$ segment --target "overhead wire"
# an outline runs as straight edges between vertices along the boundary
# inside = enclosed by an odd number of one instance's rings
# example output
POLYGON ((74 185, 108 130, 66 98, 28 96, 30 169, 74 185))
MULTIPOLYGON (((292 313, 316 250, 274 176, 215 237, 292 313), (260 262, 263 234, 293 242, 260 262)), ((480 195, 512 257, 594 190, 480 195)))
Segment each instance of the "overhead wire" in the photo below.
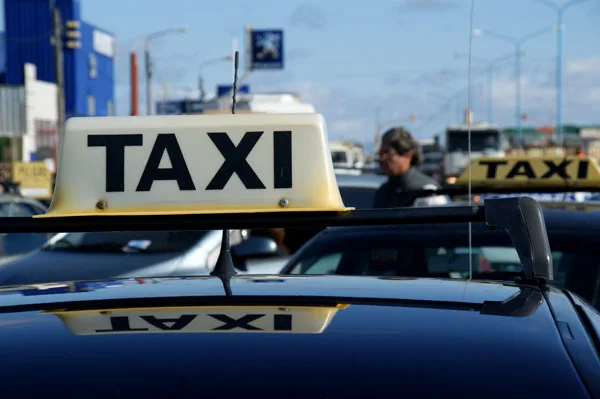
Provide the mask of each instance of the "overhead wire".
MULTIPOLYGON (((470 207, 472 204, 472 198, 471 159, 471 123, 472 123, 470 115, 471 109, 471 92, 472 78, 471 74, 472 58, 473 27, 474 17, 474 10, 475 0, 471 0, 471 7, 469 31, 469 41, 468 64, 468 71, 467 108, 467 112, 469 112, 469 117, 467 118, 468 128, 468 161, 467 165, 468 173, 468 201, 470 207)), ((469 263, 469 281, 471 281, 473 273, 472 238, 472 223, 469 221, 468 226, 469 263)))

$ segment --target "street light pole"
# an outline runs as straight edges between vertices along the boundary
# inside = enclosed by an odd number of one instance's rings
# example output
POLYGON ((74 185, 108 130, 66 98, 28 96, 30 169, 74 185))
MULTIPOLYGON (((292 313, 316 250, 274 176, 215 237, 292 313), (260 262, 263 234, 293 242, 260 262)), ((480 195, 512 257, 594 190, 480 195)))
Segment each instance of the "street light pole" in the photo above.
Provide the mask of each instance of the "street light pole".
POLYGON ((145 68, 146 76, 146 89, 147 115, 152 115, 152 70, 152 62, 149 50, 149 45, 151 40, 170 34, 175 33, 182 33, 187 31, 187 27, 183 26, 181 27, 168 29, 156 32, 149 35, 144 39, 145 68))
POLYGON ((533 0, 540 4, 545 5, 555 10, 557 15, 557 21, 556 30, 557 34, 556 39, 556 113, 556 134, 559 141, 561 144, 563 142, 562 133, 562 55, 563 48, 562 44, 563 16, 565 10, 570 7, 588 0, 573 0, 566 3, 561 6, 555 4, 544 0, 533 0))
POLYGON ((547 27, 531 33, 518 39, 510 36, 487 30, 475 30, 474 35, 484 34, 502 40, 509 42, 515 46, 515 68, 516 90, 516 120, 519 145, 523 146, 521 116, 521 57, 522 53, 521 49, 523 44, 527 41, 539 36, 552 30, 552 27, 547 27))
MULTIPOLYGON (((217 63, 224 61, 230 61, 234 58, 233 57, 229 55, 225 56, 224 56, 212 59, 202 62, 199 66, 199 71, 201 71, 204 67, 217 63)), ((201 73, 199 72, 198 88, 199 90, 199 98, 202 102, 203 101, 205 96, 204 85, 203 79, 201 73)))
MULTIPOLYGON (((486 67, 487 87, 487 99, 486 103, 487 109, 487 122, 491 124, 492 123, 493 103, 493 71, 497 62, 513 56, 515 55, 511 52, 512 53, 490 60, 475 56, 471 56, 471 59, 477 62, 483 63, 486 67)), ((461 58, 468 57, 468 55, 463 53, 457 53, 454 58, 461 58)))

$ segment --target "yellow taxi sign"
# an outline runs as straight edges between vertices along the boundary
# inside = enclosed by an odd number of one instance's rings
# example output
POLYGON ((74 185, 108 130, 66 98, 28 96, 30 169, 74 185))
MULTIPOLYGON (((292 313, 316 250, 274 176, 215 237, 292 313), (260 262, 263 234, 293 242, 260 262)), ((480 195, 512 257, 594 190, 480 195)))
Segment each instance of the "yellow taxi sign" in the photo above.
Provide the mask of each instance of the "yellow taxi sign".
POLYGON ((157 333, 283 333, 318 334, 323 332, 336 314, 338 310, 346 308, 346 303, 335 306, 310 307, 296 306, 289 307, 261 306, 231 306, 119 309, 43 312, 56 315, 70 332, 76 335, 146 334, 157 333))
POLYGON ((582 158, 574 156, 547 156, 533 157, 509 156, 507 157, 483 157, 472 160, 470 165, 456 181, 456 185, 467 186, 469 181, 469 168, 471 172, 471 183, 473 187, 514 188, 520 189, 531 188, 548 189, 555 188, 600 189, 600 169, 596 161, 590 158, 582 158))
POLYGON ((12 179, 14 182, 19 184, 19 189, 22 195, 33 198, 40 199, 50 198, 52 195, 52 175, 48 169, 45 162, 38 161, 36 162, 19 162, 12 162, 12 179))
POLYGON ((68 119, 59 162, 54 197, 46 217, 107 215, 147 215, 297 211, 346 211, 339 192, 328 147, 328 140, 324 118, 318 114, 271 114, 267 115, 210 115, 79 118, 68 119))

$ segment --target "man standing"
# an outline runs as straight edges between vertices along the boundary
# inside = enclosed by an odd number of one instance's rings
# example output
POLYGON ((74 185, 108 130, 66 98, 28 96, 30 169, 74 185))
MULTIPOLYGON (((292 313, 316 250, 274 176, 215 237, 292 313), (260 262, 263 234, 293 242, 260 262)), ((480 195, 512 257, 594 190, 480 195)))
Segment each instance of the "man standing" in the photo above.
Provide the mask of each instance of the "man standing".
POLYGON ((377 190, 374 200, 374 208, 390 208, 410 206, 421 206, 444 205, 449 202, 448 197, 443 195, 420 197, 416 194, 425 190, 437 190, 441 187, 437 182, 417 169, 422 156, 419 145, 408 131, 401 127, 389 129, 382 137, 382 142, 379 152, 379 162, 382 170, 388 177, 388 181, 377 190))

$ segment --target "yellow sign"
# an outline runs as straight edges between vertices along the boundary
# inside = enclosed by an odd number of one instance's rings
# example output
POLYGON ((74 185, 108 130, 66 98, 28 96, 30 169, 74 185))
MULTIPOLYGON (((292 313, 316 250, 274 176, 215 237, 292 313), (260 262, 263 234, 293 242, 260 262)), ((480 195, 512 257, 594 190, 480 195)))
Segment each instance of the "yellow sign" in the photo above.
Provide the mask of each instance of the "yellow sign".
POLYGON ((513 156, 511 157, 485 157, 474 159, 471 164, 456 181, 456 185, 467 186, 469 179, 469 168, 471 172, 471 183, 473 187, 508 188, 524 189, 529 188, 547 189, 558 188, 588 190, 600 189, 600 168, 594 159, 571 156, 559 157, 555 156, 525 157, 513 156))
POLYGON ((324 118, 317 114, 246 114, 242 115, 227 115, 73 118, 67 122, 53 200, 48 213, 39 217, 118 215, 211 214, 261 212, 347 212, 338 189, 329 148, 324 118))
POLYGON ((339 310, 347 308, 349 304, 339 304, 331 307, 279 306, 226 306, 118 309, 44 312, 42 314, 54 314, 60 319, 70 332, 76 335, 143 334, 158 333, 255 333, 320 334, 325 330, 339 310))
POLYGON ((52 195, 52 176, 45 163, 43 162, 12 162, 12 180, 17 183, 19 183, 21 193, 25 196, 38 199, 49 199, 52 195))

